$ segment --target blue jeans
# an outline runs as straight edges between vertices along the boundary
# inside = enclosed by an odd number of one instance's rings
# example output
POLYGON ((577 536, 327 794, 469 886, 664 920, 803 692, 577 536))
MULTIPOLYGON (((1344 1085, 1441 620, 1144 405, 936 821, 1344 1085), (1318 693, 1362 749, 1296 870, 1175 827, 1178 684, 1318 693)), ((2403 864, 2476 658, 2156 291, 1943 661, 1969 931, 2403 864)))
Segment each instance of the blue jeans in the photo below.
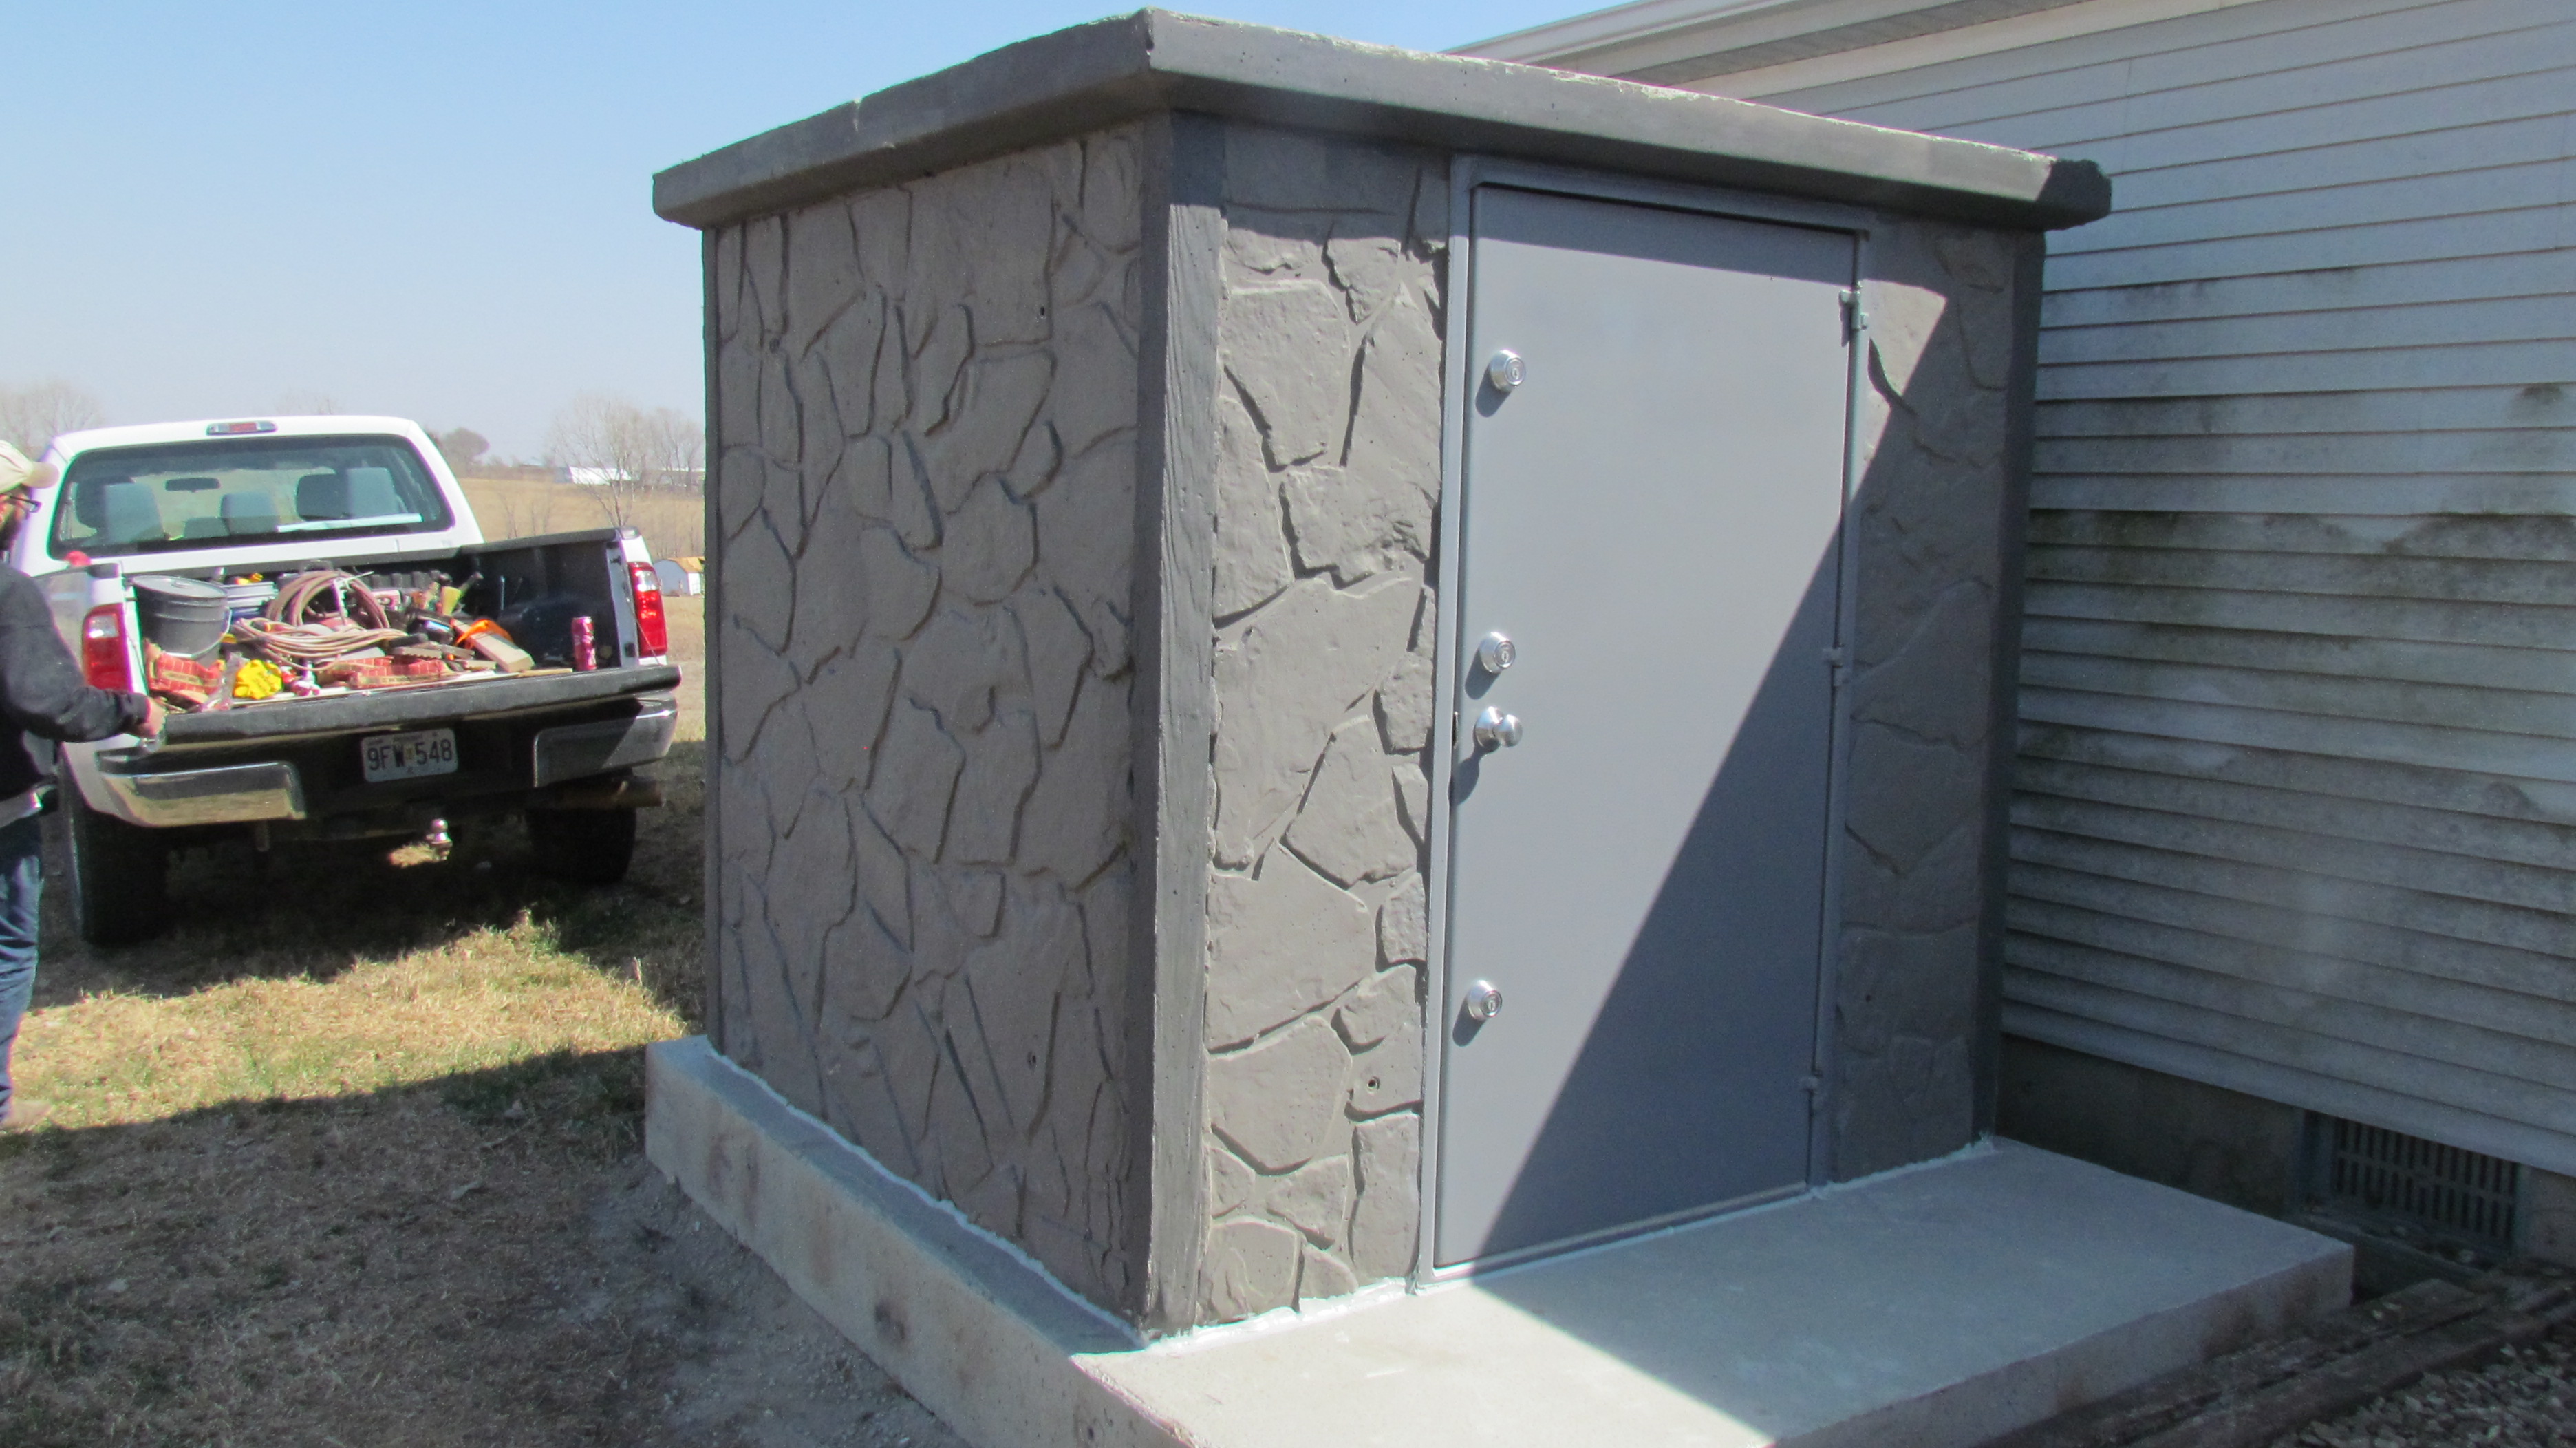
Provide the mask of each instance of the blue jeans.
POLYGON ((36 972, 39 931, 39 907, 43 881, 41 824, 38 817, 30 815, 0 827, 0 1120, 6 1120, 12 1097, 10 1057, 21 1021, 32 995, 36 972))

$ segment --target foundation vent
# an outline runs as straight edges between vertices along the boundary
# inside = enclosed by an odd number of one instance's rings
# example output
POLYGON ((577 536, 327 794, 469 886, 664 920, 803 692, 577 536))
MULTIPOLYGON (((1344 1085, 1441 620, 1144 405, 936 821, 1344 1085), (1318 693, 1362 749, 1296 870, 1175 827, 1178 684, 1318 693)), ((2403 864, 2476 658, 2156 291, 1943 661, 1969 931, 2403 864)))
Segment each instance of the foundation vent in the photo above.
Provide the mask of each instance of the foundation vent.
POLYGON ((2515 1162, 2340 1118, 2312 1117, 2314 1191, 2321 1208, 2490 1249, 2509 1250, 2514 1242, 2521 1170, 2515 1162))

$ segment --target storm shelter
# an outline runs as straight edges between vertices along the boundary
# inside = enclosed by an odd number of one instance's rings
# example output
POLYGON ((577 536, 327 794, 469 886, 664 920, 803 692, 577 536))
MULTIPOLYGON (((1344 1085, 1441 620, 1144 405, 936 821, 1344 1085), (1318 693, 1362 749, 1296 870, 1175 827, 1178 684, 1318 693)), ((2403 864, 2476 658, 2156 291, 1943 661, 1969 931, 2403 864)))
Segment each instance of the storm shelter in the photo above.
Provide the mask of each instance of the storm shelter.
MULTIPOLYGON (((983 1442, 1161 1441, 1141 1344, 1341 1299, 1460 1304, 1445 1279, 1540 1284, 1568 1249, 1688 1222, 1782 1222, 1843 1184, 1972 1148, 1991 1121, 2002 799, 2043 231, 2102 215, 2109 191, 2093 166, 1626 83, 1146 12, 1029 41, 683 164, 656 178, 656 209, 704 232, 710 425, 710 979, 707 1039, 655 1053, 653 1155, 917 1393, 983 1442)), ((2340 1259, 2296 1233, 2261 1300, 2228 1298, 2238 1333, 2306 1311, 2340 1259)))

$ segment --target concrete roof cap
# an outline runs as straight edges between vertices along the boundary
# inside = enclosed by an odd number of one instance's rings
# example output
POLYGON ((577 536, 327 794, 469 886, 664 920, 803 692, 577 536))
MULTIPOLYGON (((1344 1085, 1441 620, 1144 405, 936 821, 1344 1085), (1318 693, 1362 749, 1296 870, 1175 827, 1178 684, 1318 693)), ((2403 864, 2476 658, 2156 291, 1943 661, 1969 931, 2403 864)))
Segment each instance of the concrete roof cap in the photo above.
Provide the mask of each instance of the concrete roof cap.
POLYGON ((2057 229, 2096 220, 2110 209, 2110 182, 2093 163, 1807 115, 1751 102, 1490 60, 1438 55, 1150 9, 1029 39, 745 140, 656 174, 654 210, 671 221, 706 229, 858 189, 893 183, 1165 110, 1208 113, 1291 127, 1831 200, 2020 230, 2057 229))

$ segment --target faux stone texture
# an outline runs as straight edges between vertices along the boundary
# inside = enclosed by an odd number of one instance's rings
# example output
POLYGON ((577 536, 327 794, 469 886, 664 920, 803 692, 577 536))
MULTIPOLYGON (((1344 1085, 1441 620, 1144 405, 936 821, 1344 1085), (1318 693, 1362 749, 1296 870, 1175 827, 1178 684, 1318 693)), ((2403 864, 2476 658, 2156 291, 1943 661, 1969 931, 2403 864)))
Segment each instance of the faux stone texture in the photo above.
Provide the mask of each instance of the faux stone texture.
MULTIPOLYGON (((1201 118, 1185 192, 1214 176, 1222 237, 1146 225, 1143 129, 1113 130, 722 228, 709 250, 718 580, 712 985, 720 1047, 796 1103, 1111 1309, 1168 1329, 1315 1302, 1411 1272, 1418 1252, 1426 1047, 1435 634, 1450 157, 1434 151, 1201 118), (1205 989, 1178 1023, 1196 1059, 1154 1061, 1175 1022, 1135 992, 1183 973, 1205 989), (1162 960, 1166 906, 1203 907, 1204 955, 1162 960), (1213 704, 1211 735, 1140 740, 1139 722, 1213 704), (1205 798, 1204 819, 1155 814, 1156 850, 1140 850, 1140 802, 1205 798), (1189 1117, 1152 1121, 1158 1088, 1189 1117), (1141 577, 1184 560, 1204 577, 1141 577)), ((2035 238, 1883 213, 1872 221, 1850 598, 1847 763, 1827 1098, 1829 1170, 1845 1179, 1951 1151, 1975 1131, 2000 638, 2017 286, 2035 238)))
POLYGON ((1420 1120, 1409 1112, 1359 1124, 1354 1131, 1358 1194, 1351 1232, 1350 1254, 1355 1271, 1366 1281, 1404 1275, 1412 1271, 1420 1209, 1420 1120))
POLYGON ((1263 1183, 1240 1193, 1234 1168, 1215 1172, 1200 1305, 1218 1321, 1285 1305, 1267 1268, 1249 1293, 1242 1223, 1289 1222, 1306 1241, 1293 1297, 1309 1303, 1412 1270, 1415 1193, 1383 1179, 1418 1137, 1423 1024, 1417 971, 1380 967, 1424 958, 1427 779, 1423 766, 1433 706, 1430 569, 1439 487, 1446 165, 1440 157, 1239 126, 1228 129, 1215 534, 1216 821, 1208 904, 1207 1099, 1212 1136, 1263 1183))
MULTIPOLYGON (((727 1052, 883 1161, 1024 1246, 1073 1288, 1111 1306, 1132 1301, 1141 1265, 1124 1257, 1140 1215, 1128 1126, 1146 1085, 1126 1080, 1107 1043, 1124 1035, 1123 962, 1093 970, 1090 916, 1122 937, 1124 914, 1091 891, 1132 891, 1129 698, 1141 196, 1136 130, 1085 137, 726 229, 714 246, 721 602, 717 701, 724 752, 714 839, 722 932, 716 990, 727 1052)), ((1303 1240, 1291 1231, 1244 1272, 1244 1298, 1293 1294, 1303 1240)))
POLYGON ((1269 1193, 1264 1207, 1272 1215, 1298 1229, 1316 1247, 1329 1248, 1339 1244, 1347 1232, 1354 1193, 1354 1165, 1350 1156, 1338 1153, 1314 1161, 1280 1179, 1269 1193))
POLYGON ((1400 660, 1421 590, 1419 562, 1406 573, 1381 575, 1343 590, 1324 577, 1305 577, 1219 639, 1216 666, 1219 713, 1217 751, 1219 862, 1228 865, 1249 864, 1302 806, 1309 780, 1334 729, 1384 682, 1400 660))
MULTIPOLYGON (((1286 835, 1287 843, 1324 876, 1342 887, 1392 877, 1416 865, 1419 847, 1399 811, 1397 779, 1381 751, 1378 731, 1373 720, 1363 716, 1348 720, 1334 731, 1311 777, 1307 797, 1286 835)), ((1402 768, 1418 777, 1408 760, 1402 768)))
POLYGON ((1287 850, 1274 851, 1257 874, 1218 873, 1210 883, 1207 1036, 1211 1046, 1234 1046, 1305 1012, 1320 1009, 1359 985, 1371 971, 1370 918, 1366 903, 1324 879, 1287 850))
MULTIPOLYGON (((1346 1110, 1353 1117, 1374 1117, 1393 1111, 1418 1107, 1422 1101, 1423 1033, 1416 1028, 1390 1034, 1376 1045, 1354 1052, 1348 1074, 1346 1110)), ((1421 1009, 1416 1005, 1414 1013, 1418 1020, 1421 1009)))
POLYGON ((1982 870, 1993 795, 1994 661, 2003 619, 2010 355, 2017 249, 2037 239, 1885 215, 1873 233, 1865 292, 1869 388, 1860 399, 1861 470, 1852 523, 1858 539, 1852 681, 1845 698, 1854 724, 1844 791, 1849 803, 1833 1007, 1832 1175, 1844 1180, 1939 1155, 1966 1144, 1976 1132, 1976 1063, 1984 966, 1976 923, 1989 905, 1982 870))
POLYGON ((1419 1038, 1422 1015, 1419 993, 1419 971, 1407 965, 1382 973, 1351 993, 1334 1014, 1334 1023, 1345 1041, 1355 1051, 1373 1047, 1392 1036, 1408 1033, 1419 1038))
POLYGON ((1320 1017, 1309 1015, 1254 1045, 1217 1056, 1211 1063, 1206 1083, 1212 1130, 1256 1168, 1265 1172, 1287 1171, 1302 1165, 1333 1145, 1337 1128, 1343 1125, 1342 1098, 1349 1060, 1338 1038, 1320 1017))
POLYGON ((1203 1259, 1204 1291, 1199 1315, 1206 1321, 1231 1321, 1289 1305, 1294 1301, 1298 1269, 1303 1254, 1300 1236, 1291 1228, 1261 1219, 1236 1219, 1212 1228, 1203 1259))

